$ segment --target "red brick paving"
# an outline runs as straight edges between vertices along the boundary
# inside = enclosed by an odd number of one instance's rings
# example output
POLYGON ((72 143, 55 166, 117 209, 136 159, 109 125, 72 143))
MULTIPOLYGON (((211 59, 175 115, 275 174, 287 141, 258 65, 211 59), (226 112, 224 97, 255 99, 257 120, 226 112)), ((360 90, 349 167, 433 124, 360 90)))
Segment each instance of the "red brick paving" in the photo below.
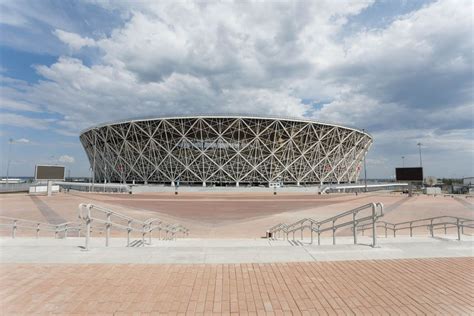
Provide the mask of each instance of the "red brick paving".
POLYGON ((401 315, 428 314, 451 315, 474 315, 474 258, 435 258, 425 259, 298 263, 193 265, 86 264, 63 265, 5 264, 0 266, 0 301, 2 314, 78 314, 93 313, 123 315, 129 314, 210 315, 354 315, 378 315, 382 314, 401 315))

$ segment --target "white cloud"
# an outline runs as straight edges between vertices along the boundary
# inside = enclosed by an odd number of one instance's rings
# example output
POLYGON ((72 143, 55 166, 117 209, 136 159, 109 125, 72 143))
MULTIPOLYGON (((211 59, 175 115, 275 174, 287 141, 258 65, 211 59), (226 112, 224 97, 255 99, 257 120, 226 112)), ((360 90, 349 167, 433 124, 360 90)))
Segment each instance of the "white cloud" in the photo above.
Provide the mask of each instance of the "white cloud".
POLYGON ((25 138, 18 138, 20 139, 16 139, 15 138, 14 143, 20 143, 25 144, 30 143, 30 140, 25 138))
POLYGON ((79 35, 74 33, 68 32, 62 30, 56 29, 54 33, 60 40, 66 44, 72 49, 77 51, 78 50, 82 48, 87 46, 92 47, 96 45, 95 41, 93 39, 86 37, 82 37, 79 35))
MULTIPOLYGON (((45 109, 63 118, 53 126, 60 134, 73 134, 96 123, 141 116, 200 113, 249 113, 308 117, 364 128, 375 137, 374 151, 379 162, 383 154, 398 155, 409 142, 421 140, 433 149, 444 150, 466 146, 473 137, 464 131, 472 127, 473 104, 472 53, 472 2, 443 0, 427 4, 420 9, 401 16, 392 16, 382 27, 347 30, 349 19, 370 7, 372 1, 258 2, 213 2, 209 3, 193 2, 95 2, 111 12, 120 11, 124 22, 108 35, 101 34, 92 38, 56 24, 54 34, 71 48, 70 56, 61 56, 55 64, 37 66, 36 70, 43 80, 31 85, 2 77, 2 98, 16 102, 7 104, 8 109, 19 111, 29 105, 45 109), (88 58, 85 47, 93 47, 100 53, 88 58), (404 135, 404 142, 396 138, 404 135)), ((12 118, 12 122, 30 119, 22 116, 12 118)), ((50 15, 47 21, 55 21, 50 15)))
POLYGON ((33 104, 26 102, 17 101, 0 97, 0 108, 3 109, 13 110, 17 111, 38 112, 40 111, 39 107, 33 104))
POLYGON ((71 164, 75 162, 75 161, 74 157, 67 155, 63 155, 59 157, 58 161, 61 163, 66 163, 71 164))
POLYGON ((0 113, 0 124, 7 126, 14 126, 24 128, 41 130, 45 130, 51 128, 51 123, 55 121, 51 119, 38 119, 12 113, 0 113))

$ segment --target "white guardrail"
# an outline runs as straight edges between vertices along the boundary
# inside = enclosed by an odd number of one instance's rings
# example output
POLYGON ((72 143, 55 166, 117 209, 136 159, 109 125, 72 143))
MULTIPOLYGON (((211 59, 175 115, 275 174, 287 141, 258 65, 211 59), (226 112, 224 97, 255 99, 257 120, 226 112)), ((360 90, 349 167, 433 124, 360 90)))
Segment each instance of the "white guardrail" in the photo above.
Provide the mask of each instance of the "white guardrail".
POLYGON ((11 234, 12 238, 16 238, 17 231, 18 229, 31 230, 36 231, 36 238, 39 238, 41 231, 48 232, 54 232, 55 238, 61 237, 59 233, 63 233, 63 238, 67 238, 69 232, 77 231, 79 237, 82 229, 81 224, 72 222, 68 222, 57 224, 53 224, 30 220, 1 216, 0 217, 0 227, 5 227, 11 229, 11 234))
POLYGON ((341 228, 346 227, 352 228, 353 234, 354 244, 357 244, 357 236, 358 226, 368 222, 372 229, 372 247, 376 247, 377 243, 377 239, 376 224, 378 219, 383 216, 383 203, 369 203, 323 220, 317 220, 310 218, 305 218, 291 224, 280 223, 270 228, 267 232, 267 236, 275 239, 283 233, 283 237, 288 240, 288 236, 291 232, 293 235, 293 240, 295 240, 295 232, 299 230, 301 233, 301 239, 303 239, 303 233, 305 229, 309 229, 311 234, 311 245, 313 242, 313 232, 317 232, 318 242, 319 246, 321 233, 328 231, 332 231, 333 244, 336 245, 336 231, 341 228), (371 210, 370 215, 359 215, 365 210, 371 210), (351 216, 352 219, 341 222, 343 219, 351 216))
POLYGON ((130 238, 132 232, 140 233, 142 237, 142 243, 145 244, 146 235, 148 235, 149 243, 150 245, 152 241, 152 233, 157 230, 159 234, 159 239, 162 239, 162 233, 165 233, 164 239, 175 239, 178 233, 182 233, 183 237, 189 235, 189 230, 183 226, 178 224, 167 224, 156 218, 151 218, 144 221, 140 220, 118 213, 106 208, 92 204, 87 204, 83 203, 79 205, 78 212, 79 219, 81 219, 85 227, 85 249, 88 250, 90 245, 90 233, 92 222, 103 226, 105 230, 105 246, 109 247, 110 234, 111 228, 127 231, 127 247, 130 247, 130 238))

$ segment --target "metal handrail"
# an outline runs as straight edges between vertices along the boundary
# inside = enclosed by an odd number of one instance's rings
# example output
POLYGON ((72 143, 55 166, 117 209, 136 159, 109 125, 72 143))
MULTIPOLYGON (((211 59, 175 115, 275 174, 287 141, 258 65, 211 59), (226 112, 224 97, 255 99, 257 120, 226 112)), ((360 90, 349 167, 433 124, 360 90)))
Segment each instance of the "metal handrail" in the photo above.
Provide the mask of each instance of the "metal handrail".
POLYGON ((69 231, 77 230, 80 236, 81 229, 81 225, 78 223, 70 222, 66 222, 58 224, 54 224, 24 219, 2 216, 0 216, 0 220, 4 220, 11 221, 11 223, 0 223, 0 227, 11 227, 12 231, 12 238, 16 238, 16 233, 18 228, 28 229, 36 231, 36 238, 39 238, 40 231, 46 231, 55 233, 55 238, 57 238, 60 233, 64 233, 64 238, 66 238, 69 231))
MULTIPOLYGON (((430 231, 431 237, 434 237, 434 230, 444 228, 445 234, 448 227, 456 227, 457 229, 458 240, 461 240, 461 235, 464 234, 464 228, 474 228, 474 219, 465 218, 447 215, 441 215, 443 216, 438 216, 407 221, 395 223, 391 223, 386 221, 380 221, 377 227, 385 229, 385 237, 388 237, 388 230, 392 230, 393 237, 396 237, 396 231, 410 229, 410 237, 413 237, 413 229, 422 227, 426 227, 430 231), (441 219, 445 219, 445 221, 435 222, 435 221, 441 219), (472 222, 472 224, 466 224, 466 222, 472 222), (428 221, 430 223, 422 223, 428 221), (442 226, 441 228, 437 228, 438 226, 442 226)), ((367 225, 361 225, 358 229, 364 234, 365 229, 371 229, 366 227, 367 225)))
MULTIPOLYGON (((266 232, 271 233, 272 238, 276 238, 278 233, 285 233, 287 241, 289 233, 293 233, 293 240, 295 240, 295 232, 299 230, 301 231, 301 239, 303 239, 303 234, 305 229, 309 229, 311 233, 311 245, 313 242, 313 232, 318 233, 318 245, 320 245, 320 236, 322 232, 332 230, 333 234, 333 244, 336 244, 336 240, 335 236, 337 229, 348 226, 352 226, 354 242, 354 244, 357 244, 357 228, 360 222, 370 221, 374 231, 376 230, 376 222, 383 214, 383 204, 379 202, 377 203, 370 203, 341 213, 326 219, 318 221, 311 218, 305 218, 291 224, 287 224, 281 223, 273 226, 266 232), (357 215, 362 211, 368 209, 372 209, 372 214, 361 218, 357 218, 357 215), (351 214, 353 216, 352 220, 342 223, 336 224, 336 221, 351 214), (332 226, 325 228, 321 228, 321 226, 330 222, 332 226), (380 209, 380 213, 376 212, 380 209), (306 224, 308 221, 310 224, 306 224)), ((376 247, 376 232, 373 235, 372 247, 376 247)))
POLYGON ((127 247, 130 247, 130 236, 131 232, 138 232, 142 234, 142 241, 145 245, 145 238, 148 233, 150 245, 152 240, 152 232, 158 230, 160 233, 159 238, 162 239, 161 234, 163 230, 166 234, 165 239, 175 239, 177 233, 183 233, 184 236, 189 234, 189 230, 182 225, 174 224, 167 224, 156 218, 152 218, 142 221, 97 205, 81 203, 78 208, 78 216, 85 224, 86 237, 85 244, 85 249, 88 250, 90 242, 90 230, 92 222, 96 222, 104 225, 106 233, 105 246, 109 247, 110 231, 111 227, 127 231, 127 247), (93 215, 94 211, 104 215, 105 215, 105 219, 93 215), (118 223, 112 219, 116 219, 126 221, 126 223, 118 223))

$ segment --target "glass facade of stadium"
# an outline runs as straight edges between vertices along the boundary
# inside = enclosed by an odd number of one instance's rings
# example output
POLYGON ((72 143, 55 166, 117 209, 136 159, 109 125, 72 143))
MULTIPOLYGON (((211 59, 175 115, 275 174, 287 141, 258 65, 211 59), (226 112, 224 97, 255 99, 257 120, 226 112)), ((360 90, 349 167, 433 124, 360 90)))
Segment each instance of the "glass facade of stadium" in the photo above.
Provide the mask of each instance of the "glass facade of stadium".
POLYGON ((348 183, 357 181, 363 159, 372 143, 371 135, 352 128, 306 120, 239 116, 191 116, 134 120, 101 125, 84 131, 80 136, 92 168, 96 182, 158 183, 171 184, 178 182, 182 184, 217 185, 267 185, 273 182, 298 185, 330 183, 348 183))

